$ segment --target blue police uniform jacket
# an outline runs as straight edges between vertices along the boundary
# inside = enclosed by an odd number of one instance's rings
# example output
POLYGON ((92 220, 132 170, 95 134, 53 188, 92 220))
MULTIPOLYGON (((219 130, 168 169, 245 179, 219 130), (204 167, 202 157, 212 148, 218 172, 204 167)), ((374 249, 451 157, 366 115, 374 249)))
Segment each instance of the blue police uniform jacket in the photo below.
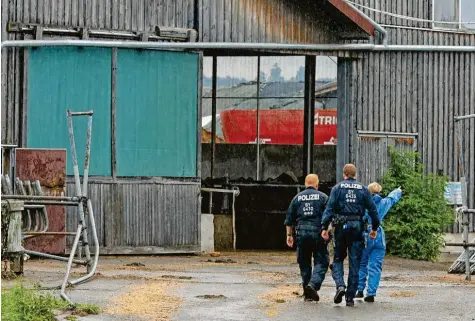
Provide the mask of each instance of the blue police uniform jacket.
POLYGON ((325 194, 312 187, 308 187, 293 198, 287 212, 285 223, 286 226, 295 226, 300 230, 304 230, 319 231, 321 227, 321 221, 325 206, 328 200, 328 196, 325 194))
POLYGON ((330 223, 335 215, 346 216, 361 216, 361 220, 365 214, 366 210, 373 223, 372 226, 373 230, 377 230, 379 226, 379 220, 376 206, 372 198, 371 192, 369 191, 367 187, 352 178, 348 178, 333 187, 322 220, 322 229, 327 229, 330 223))
MULTIPOLYGON (((380 225, 378 229, 378 234, 375 240, 375 244, 381 244, 385 248, 386 245, 385 240, 385 233, 383 228, 381 224, 386 215, 389 211, 400 199, 402 195, 402 191, 399 189, 394 189, 385 199, 378 194, 373 195, 373 199, 376 205, 378 213, 378 217, 380 222, 380 225)), ((364 218, 369 223, 367 224, 372 225, 372 220, 370 216, 369 216, 367 212, 364 218)), ((372 227, 368 226, 368 230, 372 227)))

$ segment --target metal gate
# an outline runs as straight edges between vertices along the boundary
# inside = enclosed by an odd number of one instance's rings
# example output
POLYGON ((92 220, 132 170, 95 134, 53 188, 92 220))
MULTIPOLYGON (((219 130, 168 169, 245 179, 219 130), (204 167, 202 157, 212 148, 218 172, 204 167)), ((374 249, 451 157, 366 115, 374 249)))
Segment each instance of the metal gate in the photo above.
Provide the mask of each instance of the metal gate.
POLYGON ((368 184, 372 182, 377 181, 384 175, 388 167, 388 146, 394 146, 396 150, 409 151, 416 151, 417 145, 417 133, 400 133, 386 132, 364 131, 358 131, 358 139, 356 159, 356 165, 358 169, 358 180, 364 184, 368 184))

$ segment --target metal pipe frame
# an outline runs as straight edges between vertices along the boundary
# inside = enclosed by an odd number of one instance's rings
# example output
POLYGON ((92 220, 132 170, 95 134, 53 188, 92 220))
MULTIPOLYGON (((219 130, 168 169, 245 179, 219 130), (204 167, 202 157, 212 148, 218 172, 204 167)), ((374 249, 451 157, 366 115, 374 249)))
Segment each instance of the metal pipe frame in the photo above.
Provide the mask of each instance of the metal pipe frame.
MULTIPOLYGON (((30 255, 42 257, 56 260, 68 262, 69 260, 69 258, 67 257, 63 257, 49 254, 41 252, 34 251, 28 250, 24 250, 24 253, 30 255)), ((84 265, 88 264, 87 263, 86 261, 81 260, 73 259, 73 263, 84 265)))
POLYGON ((36 236, 47 235, 56 235, 60 236, 61 235, 70 236, 74 236, 77 234, 74 232, 23 232, 22 235, 32 235, 36 236))
POLYGON ((92 203, 91 202, 89 198, 87 201, 87 206, 89 215, 90 223, 93 235, 93 239, 95 248, 94 259, 91 267, 89 261, 87 265, 88 267, 88 274, 75 280, 70 282, 71 285, 75 285, 86 281, 92 277, 94 275, 97 268, 99 256, 99 243, 97 233, 94 216, 93 213, 92 203))
POLYGON ((201 191, 204 192, 211 192, 226 193, 235 194, 237 197, 240 193, 239 189, 230 189, 232 190, 226 189, 208 188, 201 188, 201 191))
MULTIPOLYGON (((79 172, 76 149, 74 135, 72 117, 72 112, 68 108, 67 115, 71 151, 73 164, 73 168, 75 184, 75 192, 78 197, 83 195, 83 192, 81 190, 81 186, 79 172)), ((79 219, 79 223, 82 227, 82 243, 86 257, 86 261, 90 262, 90 252, 88 243, 87 226, 85 221, 84 206, 83 202, 78 208, 79 219)), ((84 167, 84 180, 87 181, 87 177, 88 169, 84 167)), ((90 156, 86 154, 85 159, 87 165, 89 162, 88 160, 90 156)), ((90 145, 90 141, 87 141, 85 146, 90 145)), ((88 126, 93 124, 92 122, 88 122, 88 126)), ((88 137, 90 140, 89 129, 88 129, 88 137)), ((86 147, 86 151, 88 151, 88 147, 86 147)))
POLYGON ((390 132, 386 131, 368 131, 358 130, 357 133, 359 135, 372 135, 390 136, 405 137, 409 137, 418 136, 418 134, 417 132, 413 133, 408 132, 406 133, 390 132))
POLYGON ((5 199, 25 200, 28 201, 62 201, 79 202, 81 198, 77 197, 56 196, 46 196, 26 195, 2 195, 2 198, 5 199))
POLYGON ((62 201, 24 201, 24 203, 28 206, 42 206, 46 205, 57 206, 78 206, 81 204, 76 202, 62 201))
POLYGON ((32 204, 30 204, 22 206, 25 208, 23 209, 41 209, 45 207, 45 206, 41 204, 35 204, 37 203, 30 205, 32 204))
POLYGON ((80 112, 71 112, 71 116, 85 116, 83 115, 91 116, 93 115, 93 111, 91 110, 92 111, 80 112))
POLYGON ((8 40, 1 43, 1 48, 16 47, 43 47, 62 46, 85 47, 123 48, 136 49, 151 49, 204 50, 208 49, 215 50, 247 50, 252 51, 256 50, 299 51, 309 53, 309 52, 336 51, 382 51, 431 52, 475 52, 475 46, 414 45, 385 45, 363 44, 292 44, 270 43, 236 43, 214 42, 196 42, 178 43, 168 42, 124 41, 84 40, 8 40))
POLYGON ((459 121, 468 119, 475 118, 475 114, 468 114, 470 115, 459 116, 455 116, 454 119, 455 121, 459 121))
POLYGON ((475 247, 475 243, 471 243, 457 242, 454 242, 450 243, 445 243, 445 246, 460 246, 466 249, 466 248, 475 247))
POLYGON ((361 10, 355 6, 351 3, 347 1, 345 1, 349 6, 355 10, 368 22, 381 34, 382 38, 381 40, 382 40, 383 45, 386 45, 387 43, 387 31, 379 24, 372 19, 361 10))
MULTIPOLYGON (((72 264, 75 261, 74 258, 81 235, 83 228, 82 224, 79 224, 70 255, 68 261, 66 273, 61 286, 60 295, 64 300, 71 304, 72 303, 71 301, 66 294, 65 291, 68 281, 71 270, 72 264)), ((88 260, 86 260, 86 264, 89 264, 88 260)))

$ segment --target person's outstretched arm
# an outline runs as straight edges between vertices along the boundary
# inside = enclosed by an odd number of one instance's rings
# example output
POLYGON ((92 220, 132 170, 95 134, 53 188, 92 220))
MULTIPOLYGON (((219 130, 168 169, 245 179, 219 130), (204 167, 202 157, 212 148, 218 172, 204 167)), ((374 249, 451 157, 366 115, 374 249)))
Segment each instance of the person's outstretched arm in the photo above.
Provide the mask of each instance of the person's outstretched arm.
POLYGON ((402 192, 401 188, 396 188, 398 189, 393 190, 388 196, 381 200, 381 208, 379 213, 378 213, 380 220, 381 221, 382 221, 391 208, 400 200, 402 196, 402 192))

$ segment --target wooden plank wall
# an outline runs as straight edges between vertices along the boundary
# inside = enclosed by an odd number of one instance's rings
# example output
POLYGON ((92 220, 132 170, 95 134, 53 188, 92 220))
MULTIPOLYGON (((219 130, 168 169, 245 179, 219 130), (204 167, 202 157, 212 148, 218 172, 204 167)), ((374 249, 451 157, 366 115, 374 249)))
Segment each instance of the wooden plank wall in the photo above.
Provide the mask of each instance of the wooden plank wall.
MULTIPOLYGON (((340 127, 339 137, 349 135, 349 141, 345 148, 343 144, 338 146, 338 158, 341 164, 345 161, 354 161, 358 147, 356 131, 361 130, 418 133, 417 149, 421 156, 427 172, 435 172, 442 171, 455 181, 459 180, 454 116, 475 113, 475 53, 409 52, 376 52, 363 54, 362 59, 344 61, 339 63, 339 73, 346 76, 339 77, 349 85, 339 84, 339 88, 350 88, 339 92, 339 107, 344 109, 343 113, 348 115, 348 120, 341 120, 348 123, 349 127, 340 127)), ((475 45, 475 34, 462 35, 453 33, 418 30, 388 29, 390 44, 463 45, 475 45)), ((463 122, 463 129, 466 173, 468 174, 468 205, 473 208, 475 204, 475 119, 463 122)), ((475 222, 471 218, 471 231, 475 230, 475 222)), ((459 227, 455 226, 453 231, 458 233, 459 227)))

